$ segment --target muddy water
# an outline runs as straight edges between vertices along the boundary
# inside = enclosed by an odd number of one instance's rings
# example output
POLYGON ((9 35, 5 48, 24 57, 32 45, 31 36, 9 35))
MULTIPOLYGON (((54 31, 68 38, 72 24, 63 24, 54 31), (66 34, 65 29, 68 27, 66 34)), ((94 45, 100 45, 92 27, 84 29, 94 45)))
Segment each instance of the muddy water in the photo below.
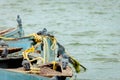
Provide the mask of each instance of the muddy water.
POLYGON ((30 33, 36 32, 40 30, 45 27, 53 34, 55 35, 59 42, 65 46, 65 47, 71 54, 73 56, 78 60, 85 66, 87 67, 87 71, 83 73, 77 74, 77 79, 80 80, 120 80, 120 69, 119 71, 120 63, 120 1, 118 0, 0 0, 0 29, 3 29, 16 26, 17 24, 15 20, 16 20, 16 15, 21 15, 22 19, 23 25, 26 35, 30 33))

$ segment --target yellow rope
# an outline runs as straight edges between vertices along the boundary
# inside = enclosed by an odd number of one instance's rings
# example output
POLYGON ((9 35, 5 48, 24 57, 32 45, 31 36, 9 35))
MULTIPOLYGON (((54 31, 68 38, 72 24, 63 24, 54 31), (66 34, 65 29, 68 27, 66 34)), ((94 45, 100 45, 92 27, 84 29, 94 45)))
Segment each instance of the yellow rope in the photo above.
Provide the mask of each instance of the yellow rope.
POLYGON ((33 46, 32 47, 26 50, 21 54, 23 54, 23 58, 29 60, 28 55, 30 52, 34 52, 35 50, 33 46))
POLYGON ((51 49, 53 50, 57 49, 56 48, 57 41, 55 37, 51 37, 52 42, 51 49))
POLYGON ((42 37, 44 37, 42 35, 38 35, 35 33, 31 34, 28 36, 34 37, 35 41, 36 43, 37 41, 37 43, 42 41, 42 37))
POLYGON ((53 70, 56 70, 57 69, 56 62, 57 61, 52 61, 53 66, 53 70))
POLYGON ((9 40, 7 41, 11 40, 14 40, 16 38, 12 38, 0 37, 0 39, 5 40, 9 40))
MULTIPOLYGON (((45 63, 49 61, 49 54, 51 54, 47 52, 49 52, 48 49, 49 51, 48 47, 48 43, 47 39, 49 38, 52 42, 51 49, 53 50, 57 49, 56 48, 57 41, 55 37, 44 36, 42 35, 38 35, 34 33, 30 35, 29 36, 29 37, 33 37, 35 41, 37 44, 35 46, 28 49, 23 52, 23 57, 29 61, 30 61, 30 64, 31 62, 31 61, 38 60, 36 59, 41 59, 43 63, 45 63), (37 47, 42 43, 42 41, 44 45, 43 48, 44 52, 43 50, 44 56, 44 58, 39 57, 32 59, 34 60, 29 60, 28 56, 29 52, 34 52, 36 48, 37 47)), ((55 71, 56 68, 56 64, 55 66, 56 62, 54 60, 53 64, 53 68, 55 71)), ((31 68, 32 68, 32 64, 31 64, 31 68)))
POLYGON ((22 51, 23 58, 28 60, 30 62, 30 66, 32 66, 32 65, 29 59, 28 55, 30 52, 34 52, 35 50, 35 49, 32 45, 32 47, 28 49, 23 52, 22 51))

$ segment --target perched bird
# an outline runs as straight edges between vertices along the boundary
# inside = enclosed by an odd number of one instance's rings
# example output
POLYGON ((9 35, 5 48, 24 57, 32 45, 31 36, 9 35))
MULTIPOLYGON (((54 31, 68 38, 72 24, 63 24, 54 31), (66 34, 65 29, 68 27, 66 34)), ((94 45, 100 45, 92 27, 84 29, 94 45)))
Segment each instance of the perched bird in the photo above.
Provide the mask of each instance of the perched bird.
POLYGON ((26 71, 29 71, 30 69, 30 62, 26 59, 25 58, 22 62, 22 65, 26 71))
POLYGON ((19 15, 17 15, 17 19, 16 19, 18 23, 18 26, 22 26, 22 21, 19 15))
POLYGON ((43 28, 42 32, 45 33, 47 33, 47 29, 45 28, 43 28))
POLYGON ((63 69, 65 69, 68 63, 68 62, 72 64, 76 72, 79 73, 80 72, 80 68, 81 66, 84 70, 85 72, 86 70, 87 69, 76 60, 71 56, 68 54, 67 53, 65 50, 65 49, 61 44, 57 42, 58 47, 57 56, 58 57, 62 57, 62 61, 61 59, 62 63, 63 69), (67 62, 67 60, 68 60, 68 61, 67 62))
POLYGON ((58 48, 57 53, 57 57, 61 56, 59 55, 64 55, 65 53, 65 49, 61 44, 57 42, 58 48))
POLYGON ((3 40, 0 40, 0 46, 2 47, 7 46, 8 48, 8 44, 3 40))
POLYGON ((39 35, 43 35, 47 36, 48 32, 47 34, 47 29, 45 28, 43 28, 43 30, 36 33, 39 35))
POLYGON ((69 56, 65 53, 65 49, 61 44, 57 42, 58 47, 57 54, 58 59, 59 57, 59 62, 63 63, 62 64, 63 69, 66 69, 67 66, 69 61, 67 60, 69 60, 69 56))
POLYGON ((7 47, 6 49, 5 47, 1 55, 1 58, 3 58, 7 57, 8 51, 7 47))

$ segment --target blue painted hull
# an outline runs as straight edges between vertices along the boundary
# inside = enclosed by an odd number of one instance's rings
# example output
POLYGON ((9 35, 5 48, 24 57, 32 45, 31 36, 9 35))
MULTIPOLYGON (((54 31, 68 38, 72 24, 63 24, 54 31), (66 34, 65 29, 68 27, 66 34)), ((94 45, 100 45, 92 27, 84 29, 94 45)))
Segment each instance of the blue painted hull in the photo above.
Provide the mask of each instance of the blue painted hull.
POLYGON ((0 33, 0 36, 4 37, 8 37, 17 38, 25 36, 24 35, 24 30, 21 28, 17 28, 19 27, 15 28, 12 28, 2 31, 2 33, 0 33))
POLYGON ((39 76, 28 74, 19 73, 15 72, 8 71, 6 70, 0 69, 0 80, 50 80, 50 78, 46 78, 46 77, 39 76))
POLYGON ((19 39, 21 40, 11 41, 6 41, 6 42, 9 46, 10 47, 20 47, 24 49, 24 50, 30 48, 32 41, 31 41, 28 39, 19 39))

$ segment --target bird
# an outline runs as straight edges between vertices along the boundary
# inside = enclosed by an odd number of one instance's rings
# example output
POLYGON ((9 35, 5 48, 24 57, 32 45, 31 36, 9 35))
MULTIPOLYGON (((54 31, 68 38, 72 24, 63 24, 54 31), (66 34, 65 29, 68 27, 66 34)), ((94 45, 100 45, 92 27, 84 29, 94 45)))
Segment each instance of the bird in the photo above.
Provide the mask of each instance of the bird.
POLYGON ((2 47, 7 46, 8 48, 8 44, 3 40, 0 40, 0 46, 2 47))
POLYGON ((57 41, 58 48, 57 55, 58 59, 61 55, 62 57, 63 62, 62 60, 62 66, 65 68, 66 67, 68 63, 72 64, 76 72, 79 73, 80 72, 80 68, 81 66, 84 70, 85 72, 86 70, 87 69, 76 60, 71 56, 68 54, 66 52, 65 48, 58 42, 57 41), (67 60, 68 60, 68 61, 67 62, 67 60))
POLYGON ((65 53, 65 48, 58 42, 57 41, 58 48, 57 53, 57 57, 61 56, 59 55, 64 55, 65 53))
POLYGON ((26 71, 29 71, 30 69, 30 64, 28 60, 26 59, 25 58, 22 62, 22 65, 26 71))
POLYGON ((6 49, 5 47, 1 55, 2 59, 3 58, 7 57, 8 51, 7 47, 6 49))
POLYGON ((17 14, 17 19, 16 19, 18 23, 19 26, 22 26, 22 21, 19 14, 18 16, 17 14))
POLYGON ((39 35, 43 35, 47 36, 48 35, 47 30, 46 28, 43 28, 43 30, 36 33, 39 35))

